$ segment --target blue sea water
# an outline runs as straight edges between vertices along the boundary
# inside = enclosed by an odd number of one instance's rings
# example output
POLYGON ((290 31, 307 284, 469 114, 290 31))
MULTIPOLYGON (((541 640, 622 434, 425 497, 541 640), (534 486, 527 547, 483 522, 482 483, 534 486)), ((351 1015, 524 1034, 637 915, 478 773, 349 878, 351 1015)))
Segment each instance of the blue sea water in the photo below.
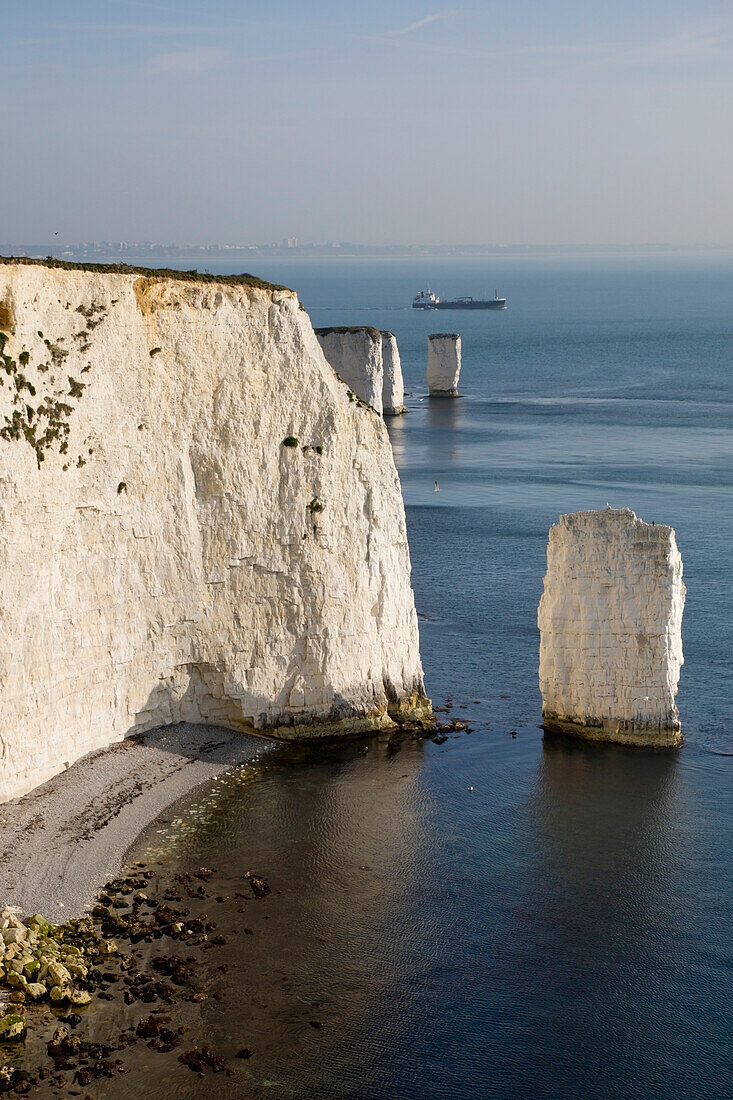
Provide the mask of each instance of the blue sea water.
MULTIPOLYGON (((383 739, 333 752, 287 749, 197 791, 179 807, 181 826, 157 825, 141 838, 134 858, 215 866, 224 892, 255 864, 279 891, 255 936, 236 946, 244 984, 229 984, 205 1020, 211 1041, 224 1049, 248 1041, 257 1053, 246 1065, 246 1088, 217 1080, 209 1095, 388 1098, 719 1098, 732 1096, 733 892, 733 658, 733 257, 640 253, 636 255, 516 256, 469 261, 259 261, 255 274, 296 288, 315 325, 370 324, 397 334, 408 393, 408 415, 388 423, 406 506, 427 689, 436 705, 471 723, 472 733, 397 749, 383 739), (549 527, 560 513, 609 503, 676 528, 688 590, 683 629, 685 658, 678 701, 686 742, 679 754, 653 754, 544 737, 539 727, 537 614, 549 527), (428 401, 425 382, 426 334, 450 328, 462 334, 461 400, 428 401), (441 296, 506 294, 507 312, 431 314, 410 310, 411 298, 429 282, 441 296)), ((148 1076, 149 1095, 197 1095, 188 1081, 158 1078, 148 1076)))

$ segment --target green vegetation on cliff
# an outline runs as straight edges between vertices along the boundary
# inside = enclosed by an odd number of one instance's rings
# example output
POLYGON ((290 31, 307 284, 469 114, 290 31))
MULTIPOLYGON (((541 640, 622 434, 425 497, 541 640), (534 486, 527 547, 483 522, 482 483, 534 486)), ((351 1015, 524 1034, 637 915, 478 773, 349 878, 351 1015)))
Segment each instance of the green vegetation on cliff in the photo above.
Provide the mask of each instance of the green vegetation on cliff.
POLYGON ((0 256, 0 264, 31 265, 73 271, 85 271, 101 274, 107 273, 120 275, 129 274, 143 276, 150 278, 162 278, 237 286, 250 286, 262 289, 289 291, 290 288, 267 282, 247 273, 228 275, 214 275, 193 270, 183 271, 165 268, 150 268, 128 265, 123 263, 109 264, 78 263, 56 259, 52 257, 40 258, 0 256))

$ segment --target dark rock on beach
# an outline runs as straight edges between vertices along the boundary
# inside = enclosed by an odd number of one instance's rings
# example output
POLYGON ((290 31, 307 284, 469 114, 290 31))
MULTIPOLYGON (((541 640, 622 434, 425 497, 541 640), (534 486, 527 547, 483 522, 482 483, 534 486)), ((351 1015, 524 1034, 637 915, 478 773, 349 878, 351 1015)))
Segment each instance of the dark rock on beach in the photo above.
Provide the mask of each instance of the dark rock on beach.
POLYGON ((249 870, 244 877, 248 879, 253 893, 256 898, 263 898, 271 892, 269 884, 260 876, 249 870))

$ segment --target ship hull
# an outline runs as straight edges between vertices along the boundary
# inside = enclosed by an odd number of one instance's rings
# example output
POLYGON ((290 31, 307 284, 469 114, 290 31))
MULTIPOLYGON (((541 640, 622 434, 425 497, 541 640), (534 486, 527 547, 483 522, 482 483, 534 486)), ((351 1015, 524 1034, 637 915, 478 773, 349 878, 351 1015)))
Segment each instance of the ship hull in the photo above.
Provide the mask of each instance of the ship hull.
POLYGON ((506 299, 496 299, 484 301, 477 300, 465 301, 440 301, 435 308, 442 310, 495 310, 506 309, 506 299))

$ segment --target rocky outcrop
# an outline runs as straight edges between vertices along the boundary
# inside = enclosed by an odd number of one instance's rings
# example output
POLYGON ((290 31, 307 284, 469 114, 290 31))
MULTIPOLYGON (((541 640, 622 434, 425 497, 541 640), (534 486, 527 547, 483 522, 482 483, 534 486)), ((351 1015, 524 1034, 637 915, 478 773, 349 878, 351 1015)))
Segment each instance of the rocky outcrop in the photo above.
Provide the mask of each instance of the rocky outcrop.
POLYGON ((430 397, 458 397, 458 384, 461 367, 461 337, 457 334, 444 333, 428 335, 428 352, 427 379, 430 397))
POLYGON ((326 359, 336 373, 347 385, 356 398, 364 402, 381 415, 383 410, 382 392, 383 384, 382 335, 377 329, 367 327, 316 328, 315 333, 326 359))
POLYGON ((382 393, 383 415, 388 416, 396 416, 406 413, 406 408, 404 402, 404 386, 399 351, 395 335, 387 331, 381 331, 383 371, 383 389, 382 393))
POLYGON ((381 727, 405 716, 424 716, 430 707, 424 696, 403 504, 387 433, 381 418, 351 395, 327 363, 296 294, 245 277, 230 279, 2 261, 0 279, 0 590, 3 642, 0 664, 0 799, 22 794, 90 751, 138 731, 186 720, 293 738, 313 738, 381 727))
POLYGON ((568 731, 588 738, 652 747, 676 747, 682 740, 675 699, 682 662, 681 626, 685 595, 681 560, 672 527, 643 523, 630 509, 604 509, 564 515, 550 530, 547 555, 548 567, 538 614, 540 633, 540 684, 545 728, 568 731))

